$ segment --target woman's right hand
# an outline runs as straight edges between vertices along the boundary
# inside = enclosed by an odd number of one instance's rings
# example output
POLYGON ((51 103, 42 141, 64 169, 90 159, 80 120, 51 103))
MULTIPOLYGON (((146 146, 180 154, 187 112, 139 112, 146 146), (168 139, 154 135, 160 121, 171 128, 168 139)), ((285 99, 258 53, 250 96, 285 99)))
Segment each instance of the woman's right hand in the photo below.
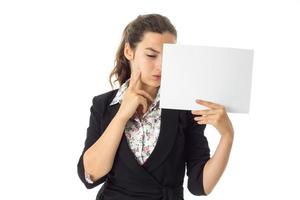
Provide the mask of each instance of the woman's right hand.
POLYGON ((136 111, 142 109, 142 112, 145 113, 147 112, 149 104, 153 102, 154 100, 149 93, 141 89, 141 74, 140 70, 137 70, 131 77, 129 82, 129 86, 128 87, 124 93, 122 98, 121 105, 118 111, 118 115, 123 119, 127 121, 134 115, 136 111))

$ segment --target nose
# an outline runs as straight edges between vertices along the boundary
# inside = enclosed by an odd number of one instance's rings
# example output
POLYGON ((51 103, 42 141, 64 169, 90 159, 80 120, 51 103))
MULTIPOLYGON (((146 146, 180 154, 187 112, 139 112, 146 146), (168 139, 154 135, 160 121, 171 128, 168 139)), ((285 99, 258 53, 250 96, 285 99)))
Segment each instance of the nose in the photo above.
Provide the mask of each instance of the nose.
POLYGON ((155 67, 157 70, 158 68, 160 72, 161 71, 162 65, 162 58, 160 55, 159 57, 155 63, 155 67))

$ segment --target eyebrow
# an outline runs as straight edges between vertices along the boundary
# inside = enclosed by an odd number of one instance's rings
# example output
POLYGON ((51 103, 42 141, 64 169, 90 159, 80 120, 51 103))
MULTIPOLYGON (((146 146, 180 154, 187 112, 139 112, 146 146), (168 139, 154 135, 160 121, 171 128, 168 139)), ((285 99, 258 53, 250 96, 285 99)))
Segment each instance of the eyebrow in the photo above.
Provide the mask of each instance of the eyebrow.
POLYGON ((160 52, 150 47, 144 49, 150 50, 157 53, 161 53, 160 52))

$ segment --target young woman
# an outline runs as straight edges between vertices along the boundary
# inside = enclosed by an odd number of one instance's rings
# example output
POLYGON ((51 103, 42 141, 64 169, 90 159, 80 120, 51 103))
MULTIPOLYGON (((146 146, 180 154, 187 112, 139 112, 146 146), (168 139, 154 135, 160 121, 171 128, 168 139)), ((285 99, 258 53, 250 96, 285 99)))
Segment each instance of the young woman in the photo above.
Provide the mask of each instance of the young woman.
POLYGON ((212 191, 226 167, 233 141, 234 130, 223 105, 201 100, 196 102, 211 109, 193 111, 169 109, 159 109, 159 98, 163 43, 176 43, 177 34, 176 30, 169 20, 164 16, 156 14, 149 14, 139 16, 126 26, 120 46, 117 52, 115 67, 109 77, 115 76, 121 87, 94 97, 91 109, 90 121, 83 151, 78 163, 78 175, 87 188, 92 188, 104 182, 95 199, 116 200, 157 200, 162 199, 167 200, 183 199, 183 183, 186 166, 188 179, 187 187, 193 195, 207 195, 212 191), (221 138, 214 155, 210 157, 210 149, 204 131, 206 124, 211 124, 220 132, 221 138))

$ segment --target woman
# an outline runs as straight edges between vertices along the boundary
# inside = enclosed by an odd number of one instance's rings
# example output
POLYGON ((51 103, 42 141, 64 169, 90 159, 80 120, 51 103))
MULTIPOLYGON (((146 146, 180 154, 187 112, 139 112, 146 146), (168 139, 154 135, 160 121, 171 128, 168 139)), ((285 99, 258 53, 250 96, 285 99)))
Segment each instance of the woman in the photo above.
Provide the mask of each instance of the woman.
POLYGON ((149 14, 139 16, 125 27, 121 43, 116 56, 116 65, 109 77, 115 76, 121 87, 94 97, 91 109, 90 121, 83 151, 78 163, 78 175, 87 188, 92 188, 104 182, 98 194, 96 199, 118 200, 152 199, 163 199, 168 200, 183 199, 183 181, 185 173, 185 163, 187 167, 188 189, 193 195, 206 195, 210 193, 220 178, 227 164, 233 140, 233 130, 231 122, 226 113, 224 106, 212 102, 197 100, 196 102, 211 109, 190 111, 169 109, 159 109, 161 64, 163 43, 176 43, 177 33, 175 28, 166 17, 156 14, 149 14), (206 124, 211 124, 220 132, 221 138, 218 146, 213 156, 210 156, 210 150, 204 132, 206 124))

